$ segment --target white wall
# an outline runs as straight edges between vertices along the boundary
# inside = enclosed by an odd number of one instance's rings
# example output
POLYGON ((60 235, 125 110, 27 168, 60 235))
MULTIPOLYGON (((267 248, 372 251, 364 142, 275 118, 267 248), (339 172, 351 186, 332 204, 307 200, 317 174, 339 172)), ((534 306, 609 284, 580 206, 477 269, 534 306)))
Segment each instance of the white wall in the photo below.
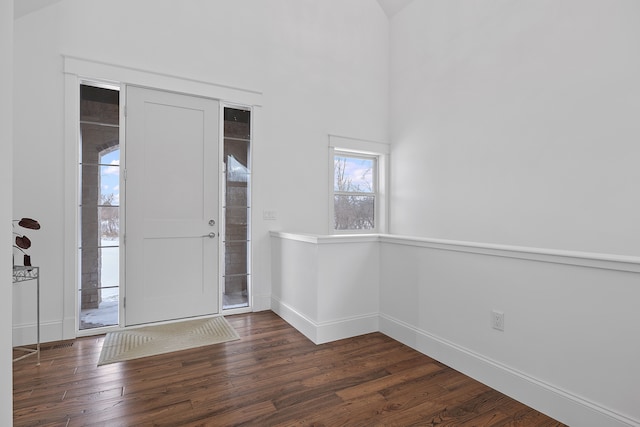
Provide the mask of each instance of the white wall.
MULTIPOLYGON (((640 256, 640 199, 636 188, 640 178, 640 78, 640 2, 621 0, 551 0, 518 2, 505 0, 438 0, 413 2, 391 20, 391 194, 390 232, 432 238, 628 256, 640 256)), ((457 348, 468 350, 476 358, 489 360, 589 401, 603 412, 610 411, 632 425, 640 422, 635 361, 640 354, 637 341, 628 337, 639 335, 637 311, 629 301, 640 301, 637 274, 585 270, 482 256, 426 250, 405 254, 399 249, 386 254, 398 263, 392 277, 381 278, 383 313, 399 317, 405 325, 457 348), (489 327, 489 316, 492 308, 505 311, 507 329, 501 335, 489 327), (415 294, 412 305, 393 299, 396 292, 415 294), (385 294, 385 283, 395 283, 385 294)), ((422 350, 546 412, 563 416, 572 411, 541 398, 532 390, 471 368, 453 354, 439 352, 438 346, 421 345, 422 350)), ((574 425, 591 425, 584 420, 574 425)))
POLYGON ((12 93, 13 89, 13 0, 0 0, 0 55, 3 59, 0 63, 0 93, 4 94, 0 98, 0 158, 5 160, 0 172, 0 221, 3 225, 0 229, 0 241, 6 242, 0 248, 0 272, 0 284, 4 287, 5 297, 0 298, 0 345, 2 349, 0 356, 0 425, 11 426, 13 418, 12 413, 13 379, 12 368, 12 342, 11 337, 12 323, 12 303, 11 264, 10 260, 11 248, 8 242, 12 240, 11 230, 12 208, 12 162, 6 159, 12 159, 13 117, 12 93))
POLYGON ((383 238, 380 257, 383 261, 380 280, 381 331, 490 386, 569 425, 582 426, 617 426, 640 425, 640 395, 637 391, 640 375, 636 365, 640 355, 640 341, 629 337, 638 337, 640 318, 636 305, 639 295, 640 257, 601 258, 585 253, 563 253, 522 248, 486 248, 434 241, 412 241, 408 239, 383 238), (492 329, 491 314, 494 309, 504 313, 504 332, 492 329))
POLYGON ((438 0, 413 2, 391 21, 391 119, 393 148, 392 163, 391 232, 439 238, 640 256, 640 230, 640 199, 635 188, 640 179, 640 122, 637 118, 640 111, 640 2, 625 0, 550 0, 518 2, 505 0, 438 0))
POLYGON ((372 332, 378 331, 380 255, 377 235, 350 236, 346 235, 323 236, 303 234, 271 232, 272 284, 272 309, 314 342, 318 344, 372 332))
MULTIPOLYGON (((271 296, 268 229, 287 229, 326 232, 328 133, 385 141, 387 134, 387 105, 388 87, 388 21, 377 3, 371 0, 343 1, 256 0, 189 1, 152 0, 130 1, 64 0, 51 6, 18 19, 15 23, 16 70, 15 149, 15 215, 29 215, 40 219, 43 228, 34 239, 32 259, 43 267, 43 300, 48 302, 42 309, 44 341, 62 338, 60 323, 63 317, 63 290, 64 286, 62 245, 64 240, 64 93, 62 68, 63 54, 263 92, 263 105, 254 148, 253 228, 254 246, 254 292, 258 300, 265 301, 271 296), (272 210, 278 213, 277 221, 262 221, 262 210, 272 210)), ((14 324, 29 324, 30 306, 26 295, 16 294, 14 324)))

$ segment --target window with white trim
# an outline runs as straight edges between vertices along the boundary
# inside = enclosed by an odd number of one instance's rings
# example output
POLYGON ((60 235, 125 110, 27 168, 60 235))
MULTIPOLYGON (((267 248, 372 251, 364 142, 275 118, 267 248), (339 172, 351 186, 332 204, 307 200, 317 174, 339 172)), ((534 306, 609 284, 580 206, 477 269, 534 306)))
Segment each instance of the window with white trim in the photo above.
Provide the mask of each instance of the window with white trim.
POLYGON ((385 176, 388 148, 387 144, 373 142, 341 137, 330 136, 330 168, 331 172, 330 193, 330 220, 329 229, 331 233, 378 233, 386 231, 386 204, 384 194, 386 180, 385 176))
POLYGON ((372 231, 376 229, 377 181, 377 156, 360 155, 336 150, 334 154, 333 210, 334 230, 339 231, 372 231))

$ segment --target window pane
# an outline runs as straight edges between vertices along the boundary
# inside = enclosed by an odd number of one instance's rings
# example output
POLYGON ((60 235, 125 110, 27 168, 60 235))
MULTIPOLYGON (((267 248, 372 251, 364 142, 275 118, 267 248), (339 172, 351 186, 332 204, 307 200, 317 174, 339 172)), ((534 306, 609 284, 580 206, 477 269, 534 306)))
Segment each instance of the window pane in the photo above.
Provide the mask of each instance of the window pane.
POLYGON ((228 207, 226 210, 225 236, 224 237, 225 241, 244 241, 249 240, 248 225, 248 219, 249 217, 247 208, 237 207, 228 207))
POLYGON ((80 160, 80 230, 79 250, 80 274, 79 287, 80 329, 91 328, 118 324, 119 287, 119 213, 120 195, 119 188, 120 166, 119 133, 120 99, 119 90, 80 85, 80 138, 79 142, 80 160))
POLYGON ((225 309, 239 308, 248 306, 248 283, 249 275, 242 275, 240 276, 232 276, 224 278, 225 286, 223 296, 225 309))
POLYGON ((117 287, 119 283, 119 247, 109 247, 99 249, 100 255, 101 270, 100 279, 100 288, 111 287, 117 287))
POLYGON ((248 173, 249 171, 248 167, 249 163, 249 141, 242 141, 224 138, 224 162, 226 163, 228 171, 230 169, 235 172, 248 173))
POLYGON ((117 146, 109 149, 100 156, 100 164, 104 166, 100 166, 100 182, 99 180, 101 195, 100 204, 107 205, 117 206, 120 204, 119 193, 120 185, 119 181, 120 177, 120 151, 117 146))
POLYGON ((225 275, 248 274, 248 260, 247 256, 248 252, 248 242, 225 242, 225 275))
POLYGON ((375 191, 373 178, 374 159, 340 156, 338 155, 334 157, 334 191, 349 192, 372 193, 375 191))
POLYGON ((226 174, 226 178, 228 183, 242 183, 246 185, 249 181, 250 176, 247 170, 244 166, 237 166, 240 164, 231 156, 228 160, 229 165, 226 174))
POLYGON ((224 133, 225 137, 239 138, 246 139, 250 139, 250 111, 232 108, 225 108, 224 113, 224 133))
POLYGON ((97 164, 100 160, 100 154, 106 150, 110 150, 114 147, 118 146, 119 142, 119 128, 115 126, 92 123, 80 123, 80 129, 82 162, 88 164, 97 164))
POLYGON ((119 125, 119 91, 91 86, 85 85, 80 85, 80 120, 83 121, 119 125))
POLYGON ((224 236, 224 278, 223 309, 225 310, 249 306, 248 285, 249 275, 251 266, 249 261, 250 247, 250 218, 249 209, 251 198, 250 142, 251 134, 251 112, 247 110, 224 107, 224 135, 223 160, 225 168, 224 181, 224 228, 221 232, 224 236))
POLYGON ((375 228, 375 220, 374 216, 375 196, 362 196, 334 195, 334 221, 336 230, 370 230, 375 228))
POLYGON ((102 205, 119 206, 120 201, 119 184, 119 166, 100 166, 93 164, 81 164, 82 195, 82 205, 102 205))
POLYGON ((80 254, 82 265, 82 275, 81 277, 83 290, 97 289, 106 287, 117 286, 119 282, 119 247, 113 247, 99 248, 95 247, 89 247, 80 249, 80 254))
POLYGON ((106 205, 118 206, 120 202, 119 197, 119 166, 115 165, 116 166, 100 166, 100 197, 99 204, 106 205))
POLYGON ((119 207, 99 207, 98 210, 99 219, 100 219, 101 246, 118 246, 119 244, 118 237, 119 239, 119 207))
POLYGON ((248 188, 246 183, 230 182, 228 181, 226 186, 225 203, 225 207, 244 207, 248 206, 248 188))
MULTIPOLYGON (((91 292, 91 290, 96 290, 100 287, 101 277, 101 262, 100 249, 97 247, 85 247, 80 250, 81 272, 81 288, 87 293, 91 292)), ((97 299, 90 301, 97 303, 97 299)), ((84 299, 83 299, 83 303, 88 302, 84 299)))
POLYGON ((116 286, 115 288, 97 289, 81 289, 79 297, 82 302, 80 310, 80 323, 79 327, 81 330, 86 329, 117 325, 119 321, 119 291, 116 286))

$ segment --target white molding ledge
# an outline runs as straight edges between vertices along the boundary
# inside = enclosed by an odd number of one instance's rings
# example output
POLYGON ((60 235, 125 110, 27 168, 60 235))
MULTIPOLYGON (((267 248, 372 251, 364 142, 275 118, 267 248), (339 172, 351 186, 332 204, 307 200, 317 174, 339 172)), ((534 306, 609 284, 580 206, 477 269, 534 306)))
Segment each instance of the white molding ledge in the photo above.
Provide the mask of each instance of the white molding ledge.
POLYGON ((491 256, 513 258, 526 260, 593 268, 640 273, 640 257, 630 256, 549 249, 451 240, 424 238, 384 234, 321 235, 271 231, 271 236, 289 240, 318 244, 355 243, 372 242, 388 243, 400 245, 420 247, 446 251, 465 252, 491 256))
POLYGON ((380 234, 352 234, 330 235, 318 235, 312 234, 294 233, 275 231, 270 231, 270 236, 289 240, 317 244, 355 243, 376 242, 380 242, 380 234))

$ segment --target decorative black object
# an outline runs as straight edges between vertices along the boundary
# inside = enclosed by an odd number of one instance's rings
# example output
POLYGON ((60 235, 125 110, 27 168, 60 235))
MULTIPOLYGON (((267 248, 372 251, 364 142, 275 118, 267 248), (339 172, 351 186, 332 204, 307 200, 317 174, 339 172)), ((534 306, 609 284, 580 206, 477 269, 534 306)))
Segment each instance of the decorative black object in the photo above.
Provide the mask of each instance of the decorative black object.
MULTIPOLYGON (((23 253, 23 266, 31 266, 31 260, 29 255, 24 251, 31 247, 31 242, 29 238, 25 235, 18 233, 14 231, 13 233, 15 236, 13 247, 23 253)), ((14 230, 17 222, 17 225, 23 228, 34 230, 39 230, 41 227, 38 221, 34 219, 30 218, 23 218, 19 220, 13 220, 13 224, 14 230)))

